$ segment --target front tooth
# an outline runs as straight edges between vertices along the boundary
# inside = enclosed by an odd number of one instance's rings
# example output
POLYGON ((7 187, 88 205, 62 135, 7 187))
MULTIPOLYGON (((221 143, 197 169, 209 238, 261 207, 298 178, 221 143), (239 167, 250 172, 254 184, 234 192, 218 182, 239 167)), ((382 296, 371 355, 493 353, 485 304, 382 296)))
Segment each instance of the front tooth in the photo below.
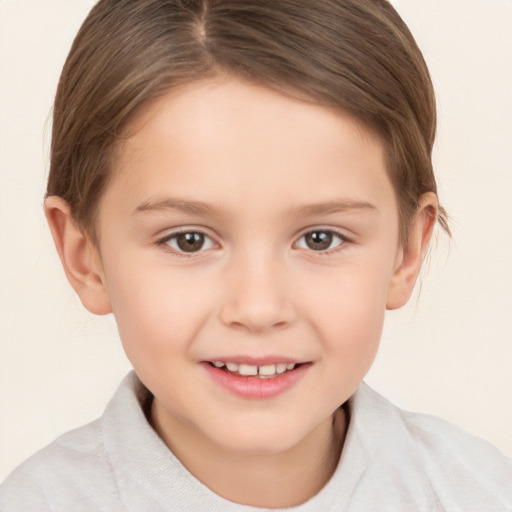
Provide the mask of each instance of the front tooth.
POLYGON ((286 369, 289 370, 293 370, 295 366, 295 364, 293 363, 290 363, 286 364, 286 369))
POLYGON ((259 367, 250 365, 244 364, 240 364, 238 367, 238 371, 240 375, 247 376, 253 376, 258 374, 258 368, 259 367))
POLYGON ((218 368, 222 368, 225 364, 223 362, 219 361, 215 362, 214 361, 214 366, 218 368))
POLYGON ((239 369, 239 365, 236 363, 228 362, 227 364, 226 362, 227 369, 232 372, 237 372, 239 369))
POLYGON ((269 365, 259 366, 259 375, 267 376, 276 374, 276 365, 272 364, 269 365))
POLYGON ((287 364, 285 363, 279 363, 281 364, 277 364, 276 367, 277 373, 280 374, 284 373, 287 369, 287 364))

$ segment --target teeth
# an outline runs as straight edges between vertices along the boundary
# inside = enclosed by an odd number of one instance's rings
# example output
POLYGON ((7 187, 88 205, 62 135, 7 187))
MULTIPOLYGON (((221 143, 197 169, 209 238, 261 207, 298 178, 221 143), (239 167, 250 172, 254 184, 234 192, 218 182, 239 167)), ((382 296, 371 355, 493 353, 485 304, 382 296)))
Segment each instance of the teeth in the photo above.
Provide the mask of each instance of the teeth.
POLYGON ((267 376, 276 374, 276 365, 273 364, 269 365, 259 366, 259 375, 267 376))
MULTIPOLYGON (((240 364, 238 368, 240 375, 247 376, 254 376, 258 374, 258 367, 256 366, 248 365, 244 364, 240 364)), ((228 368, 229 370, 229 365, 228 368)))
MULTIPOLYGON (((287 369, 287 364, 283 363, 276 365, 276 370, 278 374, 280 374, 284 373, 287 369)), ((291 367, 290 369, 292 369, 291 367)))
POLYGON ((221 361, 216 361, 212 364, 217 368, 222 368, 225 366, 229 372, 238 373, 242 376, 257 376, 261 378, 270 378, 282 374, 287 371, 295 369, 296 363, 282 363, 265 365, 259 366, 229 362, 225 363, 221 361))

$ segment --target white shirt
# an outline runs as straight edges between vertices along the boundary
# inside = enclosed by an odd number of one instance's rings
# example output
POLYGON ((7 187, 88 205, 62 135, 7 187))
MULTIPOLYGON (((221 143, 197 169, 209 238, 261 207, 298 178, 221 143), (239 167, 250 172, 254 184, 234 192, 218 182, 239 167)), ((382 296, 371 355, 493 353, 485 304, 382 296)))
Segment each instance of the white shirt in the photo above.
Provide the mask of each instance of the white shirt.
MULTIPOLYGON (((331 479, 320 492, 302 505, 286 509, 287 512, 337 511, 356 512, 421 512, 425 511, 468 512, 499 512, 512 511, 512 462, 491 445, 436 417, 405 412, 394 406, 363 383, 348 403, 350 422, 339 465, 331 479)), ((90 424, 65 434, 29 459, 13 472, 0 488, 0 512, 122 512, 154 512, 169 511, 192 512, 243 512, 269 510, 235 504, 215 494, 186 470, 148 424, 142 408, 151 396, 132 371, 123 381, 101 418, 90 424)))

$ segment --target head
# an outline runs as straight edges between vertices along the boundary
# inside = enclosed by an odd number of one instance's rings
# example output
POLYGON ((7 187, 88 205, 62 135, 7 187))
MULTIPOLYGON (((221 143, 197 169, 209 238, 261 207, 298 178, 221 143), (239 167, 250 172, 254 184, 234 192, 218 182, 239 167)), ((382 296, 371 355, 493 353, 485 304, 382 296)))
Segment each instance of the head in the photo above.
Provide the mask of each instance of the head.
MULTIPOLYGON (((435 96, 426 64, 409 30, 387 0, 304 2, 293 1, 271 2, 262 1, 152 0, 147 1, 121 0, 116 2, 100 1, 91 12, 76 38, 63 70, 54 106, 51 167, 47 193, 65 198, 77 223, 94 241, 97 205, 111 175, 117 147, 129 122, 139 110, 175 86, 221 75, 229 75, 322 105, 347 112, 383 141, 386 151, 387 167, 399 204, 401 240, 406 241, 409 222, 417 208, 419 196, 428 191, 437 193, 431 158, 436 128, 435 96)), ((439 208, 439 223, 447 229, 445 213, 439 208)))
POLYGON ((76 38, 63 71, 55 103, 51 163, 46 211, 66 273, 87 308, 98 314, 114 312, 126 352, 143 382, 155 395, 153 417, 162 435, 188 424, 208 446, 262 453, 289 449, 326 426, 335 409, 353 393, 373 361, 381 334, 384 310, 402 306, 410 296, 436 219, 446 226, 443 210, 438 207, 431 155, 435 132, 435 101, 427 67, 409 31, 387 0, 306 1, 102 0, 92 10, 76 38), (214 362, 258 366, 299 365, 278 385, 240 387, 222 367, 216 370, 214 362))

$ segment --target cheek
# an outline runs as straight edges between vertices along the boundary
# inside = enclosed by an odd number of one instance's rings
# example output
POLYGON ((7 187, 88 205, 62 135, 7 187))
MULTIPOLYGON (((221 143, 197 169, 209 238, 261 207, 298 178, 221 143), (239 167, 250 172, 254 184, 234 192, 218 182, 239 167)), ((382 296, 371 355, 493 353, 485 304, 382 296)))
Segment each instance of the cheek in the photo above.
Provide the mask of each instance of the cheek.
POLYGON ((317 302, 314 328, 318 332, 324 355, 321 370, 322 379, 326 389, 333 389, 335 401, 342 402, 352 394, 368 372, 376 356, 381 338, 385 312, 385 294, 383 290, 378 290, 367 281, 352 276, 337 280, 338 286, 332 285, 327 292, 331 299, 327 302, 317 302))
POLYGON ((157 361, 166 355, 183 351, 193 339, 197 329, 203 324, 208 313, 208 305, 211 301, 208 285, 197 286, 194 280, 183 273, 173 272, 171 268, 142 261, 138 263, 136 259, 124 258, 116 260, 116 264, 108 275, 108 292, 121 339, 127 355, 132 361, 145 359, 157 361))
POLYGON ((324 279, 322 287, 310 288, 316 290, 310 297, 308 309, 315 312, 313 317, 316 329, 321 333, 327 347, 336 352, 343 351, 345 356, 355 359, 368 357, 376 351, 381 336, 384 319, 387 291, 391 273, 383 265, 367 263, 365 264, 348 266, 346 270, 340 269, 336 272, 332 272, 328 279, 324 279))

